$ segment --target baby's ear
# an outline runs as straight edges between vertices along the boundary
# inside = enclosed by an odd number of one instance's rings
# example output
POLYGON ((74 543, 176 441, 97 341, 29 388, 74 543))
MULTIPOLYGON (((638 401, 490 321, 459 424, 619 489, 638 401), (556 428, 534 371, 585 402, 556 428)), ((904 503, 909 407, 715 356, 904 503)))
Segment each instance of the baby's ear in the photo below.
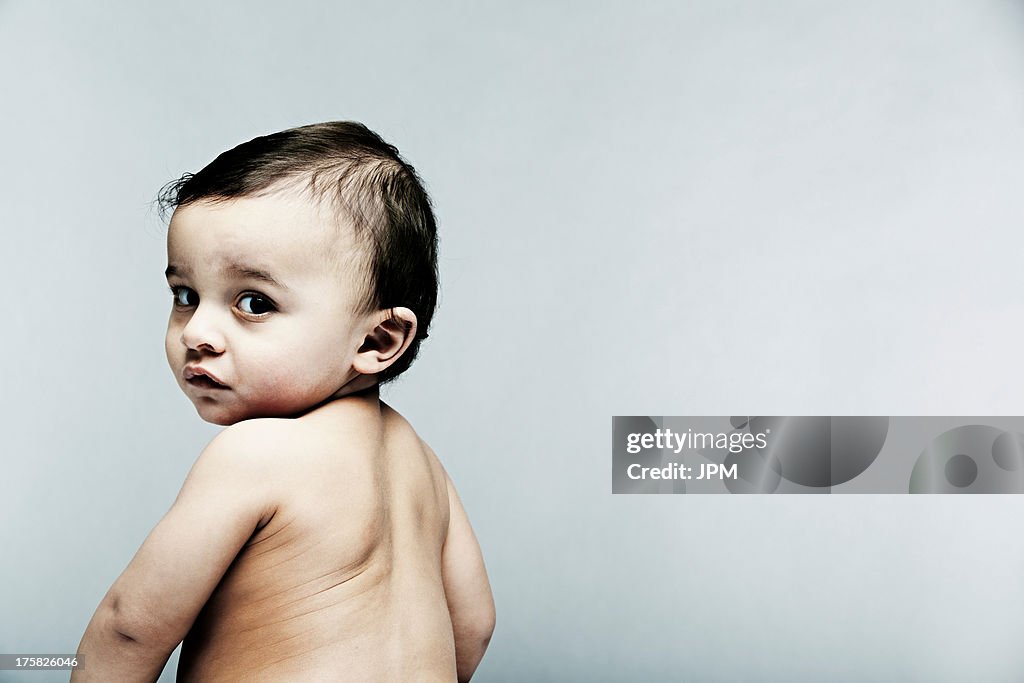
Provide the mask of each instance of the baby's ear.
POLYGON ((353 368, 361 373, 370 375, 380 373, 395 362, 409 346, 415 338, 417 327, 417 317, 409 308, 397 307, 386 311, 382 311, 380 321, 374 329, 366 336, 353 361, 353 368))

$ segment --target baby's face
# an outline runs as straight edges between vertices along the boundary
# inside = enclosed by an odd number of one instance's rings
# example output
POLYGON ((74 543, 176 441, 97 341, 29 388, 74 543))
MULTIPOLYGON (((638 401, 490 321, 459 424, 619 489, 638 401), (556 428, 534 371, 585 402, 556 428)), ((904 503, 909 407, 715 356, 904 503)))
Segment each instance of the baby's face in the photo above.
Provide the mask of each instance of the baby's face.
POLYGON ((168 282, 174 294, 165 342, 168 361, 177 381, 204 420, 225 426, 252 417, 282 417, 299 413, 337 394, 359 374, 351 364, 366 334, 372 329, 369 317, 353 314, 358 297, 354 259, 346 273, 337 273, 326 256, 331 249, 352 250, 352 243, 338 242, 324 212, 315 205, 291 194, 233 200, 219 204, 201 202, 176 209, 168 230, 168 282), (199 368, 215 378, 220 385, 205 377, 189 378, 199 368))

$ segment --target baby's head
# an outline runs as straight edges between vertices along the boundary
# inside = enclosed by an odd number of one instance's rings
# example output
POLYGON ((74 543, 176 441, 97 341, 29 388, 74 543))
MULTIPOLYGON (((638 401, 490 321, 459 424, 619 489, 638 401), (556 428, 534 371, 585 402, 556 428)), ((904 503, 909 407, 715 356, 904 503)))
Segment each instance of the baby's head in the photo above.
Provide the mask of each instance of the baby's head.
POLYGON ((162 211, 174 210, 168 230, 168 281, 174 296, 166 339, 167 358, 178 381, 205 421, 225 425, 249 418, 294 416, 337 397, 393 380, 411 365, 433 317, 438 290, 436 225, 429 200, 413 168, 401 159, 396 149, 359 123, 332 122, 300 127, 253 139, 222 154, 200 171, 167 184, 159 196, 162 211))

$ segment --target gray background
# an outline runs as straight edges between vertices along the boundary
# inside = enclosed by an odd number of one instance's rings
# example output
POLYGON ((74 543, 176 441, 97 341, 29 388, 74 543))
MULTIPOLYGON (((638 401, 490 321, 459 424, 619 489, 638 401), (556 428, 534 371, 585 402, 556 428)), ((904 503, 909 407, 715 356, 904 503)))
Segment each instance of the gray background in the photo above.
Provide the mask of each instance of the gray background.
MULTIPOLYGON (((255 135, 321 119, 362 119, 398 146, 428 180, 442 227, 442 304, 422 356, 405 380, 385 395, 438 451, 458 485, 483 547, 498 606, 498 629, 477 676, 480 681, 844 680, 1002 681, 1024 676, 1021 497, 890 496, 611 496, 611 415, 1021 414, 1021 269, 1024 151, 1024 8, 1017 2, 387 3, 105 3, 0 1, 0 220, 8 298, 2 324, 4 477, 0 487, 0 651, 72 652, 98 602, 172 501, 195 456, 219 429, 200 421, 167 369, 161 342, 171 297, 165 292, 163 229, 148 205, 162 183, 255 135)), ((63 680, 49 675, 0 673, 0 680, 63 680)))

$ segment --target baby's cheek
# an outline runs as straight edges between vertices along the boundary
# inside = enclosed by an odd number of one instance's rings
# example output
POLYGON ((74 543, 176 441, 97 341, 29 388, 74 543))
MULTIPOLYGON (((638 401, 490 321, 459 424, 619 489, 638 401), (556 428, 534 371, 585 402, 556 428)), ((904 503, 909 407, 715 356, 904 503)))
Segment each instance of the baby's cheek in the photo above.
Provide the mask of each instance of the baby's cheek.
POLYGON ((269 408, 290 409, 301 406, 308 400, 308 396, 315 387, 301 369, 283 365, 277 365, 266 369, 260 381, 261 402, 269 408))
POLYGON ((168 362, 172 365, 177 362, 179 355, 183 355, 177 349, 181 346, 180 342, 176 344, 173 339, 172 331, 169 329, 165 336, 165 352, 168 362))

